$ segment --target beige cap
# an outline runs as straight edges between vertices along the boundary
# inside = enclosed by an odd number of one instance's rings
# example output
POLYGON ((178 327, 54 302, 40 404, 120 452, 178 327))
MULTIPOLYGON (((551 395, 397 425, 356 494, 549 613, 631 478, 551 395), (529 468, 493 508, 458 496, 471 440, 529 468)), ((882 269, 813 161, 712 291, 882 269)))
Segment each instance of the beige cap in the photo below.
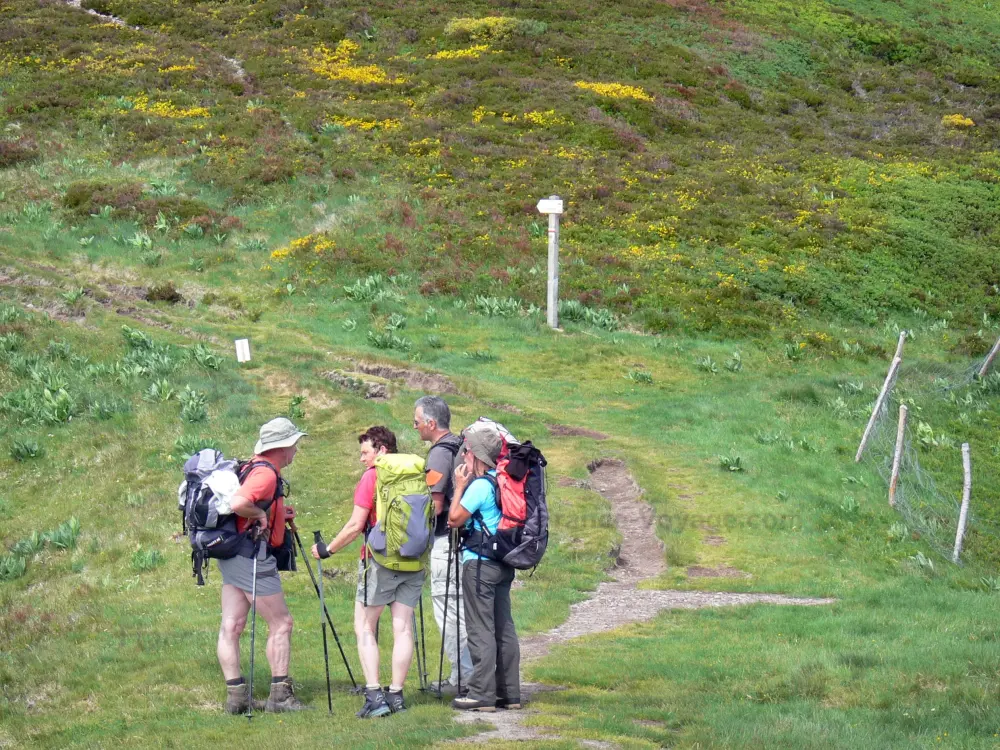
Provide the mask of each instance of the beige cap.
POLYGON ((471 425, 463 432, 465 449, 472 452, 474 456, 482 461, 491 468, 495 468, 503 447, 503 440, 498 430, 492 425, 482 422, 476 422, 471 425))
POLYGON ((255 454, 259 454, 272 449, 287 447, 295 444, 298 440, 308 434, 300 431, 288 418, 280 417, 267 422, 260 428, 259 437, 254 449, 255 454))

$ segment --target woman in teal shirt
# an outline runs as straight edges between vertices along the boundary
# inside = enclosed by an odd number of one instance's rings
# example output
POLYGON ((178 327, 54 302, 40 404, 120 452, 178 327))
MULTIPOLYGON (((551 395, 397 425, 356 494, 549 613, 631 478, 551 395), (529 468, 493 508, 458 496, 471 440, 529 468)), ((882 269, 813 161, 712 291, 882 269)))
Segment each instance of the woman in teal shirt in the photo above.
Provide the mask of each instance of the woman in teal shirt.
MULTIPOLYGON (((462 555, 462 584, 464 592, 464 609, 473 673, 468 682, 469 694, 454 699, 451 706, 460 710, 491 712, 499 708, 520 709, 519 661, 520 657, 519 645, 511 610, 510 588, 516 574, 512 567, 480 555, 473 549, 464 549, 462 555)), ((455 469, 454 497, 449 514, 449 526, 495 534, 502 518, 496 486, 496 465, 503 447, 502 439, 495 428, 477 423, 465 431, 464 463, 455 469)))

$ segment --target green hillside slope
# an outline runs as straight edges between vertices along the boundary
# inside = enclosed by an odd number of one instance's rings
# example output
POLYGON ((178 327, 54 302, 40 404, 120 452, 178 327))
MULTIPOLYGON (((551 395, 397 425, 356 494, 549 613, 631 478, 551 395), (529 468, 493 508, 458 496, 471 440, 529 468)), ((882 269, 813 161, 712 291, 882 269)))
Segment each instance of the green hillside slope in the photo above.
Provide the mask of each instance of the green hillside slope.
MULTIPOLYGON (((377 214, 316 224, 337 239, 337 251, 314 268, 313 279, 349 266, 353 272, 416 270, 428 292, 502 291, 538 304, 544 285, 528 249, 543 230, 532 208, 538 196, 556 191, 570 201, 563 234, 566 294, 590 305, 631 314, 654 330, 709 330, 737 335, 765 333, 779 321, 842 319, 869 324, 889 314, 952 312, 967 324, 996 309, 995 288, 1000 279, 991 251, 997 218, 996 76, 995 11, 982 3, 623 2, 587 8, 561 2, 521 6, 482 21, 491 6, 462 3, 361 5, 290 2, 243 3, 86 0, 83 5, 119 16, 139 30, 116 27, 58 3, 9 2, 4 30, 4 116, 9 125, 5 162, 59 155, 64 167, 15 199, 63 203, 63 191, 82 180, 71 168, 76 158, 104 167, 70 195, 77 212, 105 203, 151 227, 158 213, 226 234, 221 215, 250 199, 273 200, 293 180, 299 195, 313 193, 320 178, 335 178, 359 194, 375 176, 400 199, 377 214), (157 176, 202 205, 145 196, 157 176)), ((94 229, 96 247, 106 244, 107 232, 94 229)))
MULTIPOLYGON (((663 612, 653 621, 559 646, 526 676, 567 690, 538 695, 528 722, 554 736, 530 746, 573 747, 588 739, 623 747, 995 747, 1000 729, 995 567, 999 557, 1000 379, 972 377, 1000 330, 1000 267, 994 257, 998 207, 997 12, 990 3, 638 0, 613 3, 347 3, 82 0, 97 16, 57 0, 8 0, 0 5, 0 643, 0 747, 196 747, 331 742, 352 747, 426 746, 474 733, 426 695, 408 713, 377 724, 357 722, 345 674, 335 665, 335 713, 242 721, 222 715, 216 643, 219 574, 195 588, 174 497, 184 456, 205 443, 245 456, 263 420, 290 414, 311 433, 289 474, 303 531, 333 532, 346 520, 357 475, 356 435, 372 424, 389 424, 406 450, 424 450, 410 424, 419 386, 363 372, 383 363, 448 377, 457 424, 489 413, 542 446, 551 463, 553 538, 544 564, 514 592, 517 625, 525 635, 555 628, 604 578, 619 539, 608 502, 584 484, 592 459, 623 458, 652 506, 670 569, 648 586, 837 597, 832 607, 663 612), (533 205, 553 192, 569 201, 562 231, 563 333, 544 327, 545 228, 533 205), (860 467, 853 456, 901 329, 911 332, 885 429, 860 467), (898 404, 911 407, 910 458, 903 480, 904 515, 887 507, 883 477, 898 404), (964 441, 973 447, 973 519, 961 566, 950 564, 964 441), (232 339, 250 337, 254 361, 236 365, 232 339), (749 577, 702 577, 695 570, 729 567, 749 577), (388 387, 388 400, 365 398, 369 385, 388 387)), ((303 571, 285 579, 296 627, 291 670, 306 701, 319 707, 325 689, 316 602, 303 571)), ((354 547, 333 558, 326 596, 353 665, 354 547)))

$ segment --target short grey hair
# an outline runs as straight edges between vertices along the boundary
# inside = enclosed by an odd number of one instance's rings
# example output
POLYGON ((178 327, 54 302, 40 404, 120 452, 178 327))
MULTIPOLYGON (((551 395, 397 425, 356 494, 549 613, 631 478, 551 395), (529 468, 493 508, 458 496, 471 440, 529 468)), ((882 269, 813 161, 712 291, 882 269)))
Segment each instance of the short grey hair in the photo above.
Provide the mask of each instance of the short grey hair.
POLYGON ((421 408, 425 419, 433 419, 441 429, 450 429, 450 421, 451 415, 449 406, 440 396, 424 396, 416 400, 415 404, 415 408, 421 408))

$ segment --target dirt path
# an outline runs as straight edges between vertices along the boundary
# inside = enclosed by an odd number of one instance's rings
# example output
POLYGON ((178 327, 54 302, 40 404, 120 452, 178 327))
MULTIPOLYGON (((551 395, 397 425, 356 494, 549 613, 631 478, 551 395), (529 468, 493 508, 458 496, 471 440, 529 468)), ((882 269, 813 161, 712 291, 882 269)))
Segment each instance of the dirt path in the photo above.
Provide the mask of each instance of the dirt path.
POLYGON ((112 15, 104 14, 92 9, 82 7, 82 0, 64 0, 65 3, 71 7, 84 11, 98 18, 107 23, 111 23, 124 28, 130 28, 134 30, 140 30, 139 27, 131 26, 121 19, 112 15))
MULTIPOLYGON (((158 38, 166 38, 164 34, 128 24, 122 19, 113 15, 101 13, 93 9, 82 7, 82 0, 62 0, 67 6, 87 13, 107 23, 136 31, 144 31, 158 38)), ((236 59, 207 48, 202 45, 198 45, 203 49, 217 56, 225 65, 235 79, 246 88, 250 86, 249 78, 241 63, 236 59)))
MULTIPOLYGON (((601 583, 592 597, 573 606, 565 623, 550 631, 521 639, 521 663, 547 655, 553 646, 581 636, 612 630, 630 623, 653 619, 663 609, 695 609, 761 603, 783 605, 812 606, 833 603, 833 599, 798 598, 766 594, 637 589, 638 583, 658 576, 666 570, 663 545, 655 533, 655 519, 651 506, 641 500, 642 492, 622 461, 602 459, 587 466, 591 473, 589 485, 611 503, 617 524, 623 538, 612 580, 601 583)), ((492 725, 494 727, 461 742, 486 743, 495 740, 524 741, 557 740, 558 735, 544 733, 541 728, 524 726, 523 720, 531 709, 519 711, 500 711, 490 714, 457 714, 458 723, 492 725)), ((535 693, 561 689, 522 681, 522 699, 529 702, 535 693)), ((580 742, 583 747, 612 747, 606 743, 580 742)))

